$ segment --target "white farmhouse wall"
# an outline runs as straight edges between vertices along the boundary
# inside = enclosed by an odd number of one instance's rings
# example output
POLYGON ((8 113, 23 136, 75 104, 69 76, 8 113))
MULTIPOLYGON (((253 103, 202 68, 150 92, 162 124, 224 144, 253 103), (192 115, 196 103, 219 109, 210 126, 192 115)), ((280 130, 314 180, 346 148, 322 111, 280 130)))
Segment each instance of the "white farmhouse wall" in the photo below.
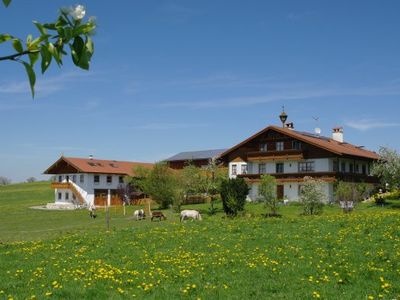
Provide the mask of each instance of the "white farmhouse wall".
MULTIPOLYGON (((107 178, 108 174, 88 174, 86 173, 82 174, 79 173, 75 174, 67 174, 57 175, 57 181, 59 178, 59 176, 62 176, 62 181, 60 182, 67 183, 67 176, 69 176, 69 182, 75 186, 75 187, 81 194, 85 200, 86 204, 89 205, 94 203, 95 189, 103 189, 107 190, 109 189, 113 190, 118 188, 119 184, 119 175, 112 175, 112 182, 107 184, 107 178), (100 180, 99 183, 94 183, 94 175, 98 175, 100 180), (83 184, 80 180, 80 175, 84 176, 83 184), (76 179, 74 183, 72 180, 74 175, 76 175, 76 179)), ((55 203, 73 203, 72 191, 68 189, 55 189, 55 203), (60 200, 58 198, 58 192, 62 193, 62 196, 60 200), (69 199, 66 199, 66 193, 69 193, 69 199)))

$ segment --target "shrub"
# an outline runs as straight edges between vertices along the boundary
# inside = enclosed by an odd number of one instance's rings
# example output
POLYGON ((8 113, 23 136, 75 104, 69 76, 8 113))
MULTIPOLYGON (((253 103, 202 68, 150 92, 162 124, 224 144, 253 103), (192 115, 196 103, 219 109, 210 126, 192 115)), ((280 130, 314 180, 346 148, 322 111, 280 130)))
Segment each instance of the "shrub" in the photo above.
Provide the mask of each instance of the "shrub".
POLYGON ((248 186, 243 178, 236 178, 234 179, 230 179, 222 181, 221 186, 221 195, 223 206, 224 212, 229 216, 236 216, 239 211, 243 211, 245 203, 249 190, 248 186))
POLYGON ((276 187, 277 185, 275 177, 274 177, 270 175, 262 175, 261 177, 261 181, 259 187, 259 194, 261 198, 261 202, 262 200, 270 211, 270 215, 273 216, 277 216, 278 204, 281 200, 277 198, 276 191, 276 187))
POLYGON ((304 177, 304 183, 301 190, 301 194, 300 201, 303 206, 303 215, 313 215, 322 213, 323 209, 323 203, 325 199, 325 196, 321 189, 322 181, 316 180, 311 177, 304 177))

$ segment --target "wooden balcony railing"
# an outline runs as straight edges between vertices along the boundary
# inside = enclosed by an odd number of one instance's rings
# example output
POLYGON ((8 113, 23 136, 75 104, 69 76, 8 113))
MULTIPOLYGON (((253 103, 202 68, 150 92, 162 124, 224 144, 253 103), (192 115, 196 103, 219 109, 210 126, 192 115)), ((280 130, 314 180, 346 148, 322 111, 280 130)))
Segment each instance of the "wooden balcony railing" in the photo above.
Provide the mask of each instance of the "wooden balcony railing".
POLYGON ((304 150, 290 149, 286 150, 278 151, 252 151, 247 153, 248 162, 249 161, 258 161, 279 160, 299 160, 304 159, 304 150))
MULTIPOLYGON (((274 176, 276 179, 281 181, 288 180, 288 181, 301 179, 308 176, 315 178, 327 178, 334 179, 340 181, 358 182, 373 183, 379 183, 379 178, 372 176, 364 174, 354 173, 330 172, 299 172, 295 173, 273 173, 268 175, 274 176)), ((237 176, 251 180, 259 180, 263 174, 241 174, 237 176)))
POLYGON ((69 182, 52 182, 51 184, 51 188, 58 189, 70 189, 71 185, 69 182))

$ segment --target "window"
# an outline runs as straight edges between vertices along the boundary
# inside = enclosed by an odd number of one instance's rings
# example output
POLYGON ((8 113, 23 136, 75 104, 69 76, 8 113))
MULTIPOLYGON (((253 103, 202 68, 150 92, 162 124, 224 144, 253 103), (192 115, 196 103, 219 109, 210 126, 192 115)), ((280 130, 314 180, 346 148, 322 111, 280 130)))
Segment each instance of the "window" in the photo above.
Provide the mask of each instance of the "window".
POLYGON ((354 164, 349 164, 349 172, 352 173, 354 172, 353 165, 354 164))
POLYGON ((292 144, 292 149, 301 150, 301 142, 299 141, 293 141, 292 144))
POLYGON ((333 170, 334 172, 338 172, 339 170, 338 166, 339 166, 338 162, 337 161, 333 161, 333 170))
POLYGON ((303 187, 305 186, 301 185, 298 185, 298 196, 301 196, 302 195, 303 187))
POLYGON ((68 200, 69 200, 69 194, 67 191, 65 194, 65 199, 68 200))
POLYGON ((363 164, 362 167, 362 174, 367 174, 366 165, 363 164))
POLYGON ((260 163, 259 166, 259 174, 265 174, 266 172, 266 167, 265 163, 260 163))
POLYGON ((66 177, 66 180, 68 183, 70 178, 68 174, 66 177))
POLYGON ((84 176, 82 173, 80 176, 80 183, 84 183, 84 176))
POLYGON ((123 176, 119 176, 119 182, 120 184, 124 183, 124 177, 123 176))
POLYGON ((108 175, 106 179, 107 184, 111 184, 112 182, 112 176, 108 175))
POLYGON ((235 164, 232 165, 232 170, 231 174, 233 175, 237 175, 237 165, 235 164))
POLYGON ((276 163, 276 173, 284 173, 284 164, 282 163, 276 163))
POLYGON ((284 142, 276 142, 276 151, 283 151, 284 149, 284 142))
POLYGON ((59 176, 58 177, 58 182, 62 182, 62 175, 61 175, 59 176))
POLYGON ((359 173, 359 165, 357 164, 355 164, 355 173, 359 173))
POLYGON ((341 172, 346 172, 346 164, 347 163, 343 162, 341 164, 341 172))
POLYGON ((58 200, 61 200, 62 198, 62 194, 60 191, 58 194, 58 200))
POLYGON ((308 161, 310 162, 299 162, 298 167, 298 171, 301 172, 311 172, 315 171, 315 163, 312 161, 308 161))
POLYGON ((94 182, 95 184, 99 184, 100 180, 100 176, 98 175, 94 175, 94 182))
POLYGON ((267 143, 261 143, 260 146, 260 151, 262 152, 266 152, 267 150, 267 143))
POLYGON ((247 164, 242 164, 241 167, 241 174, 247 174, 247 164))
POLYGON ((72 178, 72 182, 76 183, 76 175, 73 175, 72 178))

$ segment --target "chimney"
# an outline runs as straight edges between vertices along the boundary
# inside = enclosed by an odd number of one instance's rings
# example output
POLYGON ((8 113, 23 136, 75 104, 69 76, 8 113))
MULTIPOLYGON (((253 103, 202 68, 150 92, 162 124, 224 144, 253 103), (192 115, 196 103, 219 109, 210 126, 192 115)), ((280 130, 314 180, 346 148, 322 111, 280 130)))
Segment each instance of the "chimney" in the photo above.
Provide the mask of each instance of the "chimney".
POLYGON ((335 127, 334 129, 333 127, 332 139, 338 142, 342 143, 344 142, 343 133, 343 127, 335 127))
POLYGON ((93 155, 89 155, 89 159, 92 160, 93 160, 93 155))

